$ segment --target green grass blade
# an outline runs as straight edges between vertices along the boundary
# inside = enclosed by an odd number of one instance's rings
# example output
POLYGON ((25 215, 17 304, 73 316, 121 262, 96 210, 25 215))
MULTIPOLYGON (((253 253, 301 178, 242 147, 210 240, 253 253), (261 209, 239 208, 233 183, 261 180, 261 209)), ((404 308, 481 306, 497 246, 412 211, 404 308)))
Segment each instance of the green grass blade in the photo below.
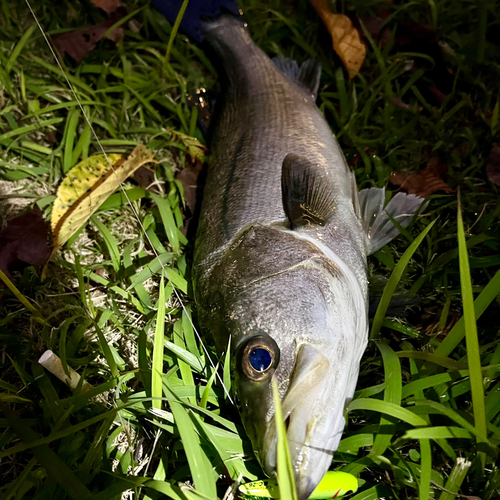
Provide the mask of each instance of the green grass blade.
POLYGON ((91 217, 91 221, 95 224, 102 236, 113 265, 113 268, 117 273, 120 269, 121 256, 116 240, 109 229, 100 221, 98 217, 94 215, 91 217))
POLYGON ((184 448, 195 487, 201 493, 211 498, 217 498, 216 486, 211 464, 202 448, 197 434, 194 427, 194 424, 188 413, 180 403, 171 401, 170 405, 181 439, 184 448))
POLYGON ((428 500, 430 497, 430 487, 432 467, 432 453, 430 443, 428 439, 420 439, 421 462, 421 466, 419 488, 419 500, 428 500))
POLYGON ((173 44, 178 30, 189 2, 189 0, 183 0, 182 4, 172 29, 169 39, 165 56, 164 65, 168 63, 173 44))
POLYGON ((458 457, 456 462, 449 476, 445 485, 446 490, 441 493, 439 500, 456 500, 456 494, 459 490, 472 463, 462 457, 458 457))
POLYGON ((80 473, 84 475, 89 474, 91 471, 92 467, 98 467, 102 457, 104 449, 103 443, 104 444, 108 435, 109 431, 113 424, 114 417, 112 415, 103 421, 99 429, 95 434, 94 440, 92 442, 80 469, 80 473))
POLYGON ((119 371, 116 362, 109 345, 100 327, 95 323, 94 324, 95 328, 98 336, 102 351, 107 362, 113 377, 118 379, 119 375, 119 371))
POLYGON ((68 114, 65 132, 64 143, 63 170, 64 173, 67 173, 73 166, 73 153, 75 140, 77 133, 78 122, 79 122, 81 111, 77 108, 73 108, 68 114))
MULTIPOLYGON (((177 361, 181 375, 183 381, 186 386, 194 386, 195 384, 192 370, 189 364, 184 361, 180 358, 178 358, 177 361)), ((181 349, 185 350, 185 352, 191 354, 186 350, 181 328, 181 320, 179 320, 174 324, 173 333, 174 344, 181 349)), ((192 397, 188 399, 192 404, 196 404, 196 398, 192 397)), ((199 359, 195 357, 195 359, 199 359)))
POLYGON ((165 231, 169 241, 175 254, 179 255, 180 251, 180 243, 178 235, 178 230, 171 207, 167 199, 155 194, 151 194, 152 199, 156 202, 165 231))
MULTIPOLYGON (((47 444, 32 447, 32 451, 36 459, 40 462, 52 479, 60 485, 73 500, 84 500, 91 497, 91 493, 80 480, 75 475, 71 469, 64 461, 59 458, 55 452, 51 450, 47 444)), ((6 415, 10 425, 24 443, 29 443, 39 439, 39 436, 20 419, 3 408, 1 409, 6 415)))
POLYGON ((290 451, 283 418, 278 388, 276 380, 273 377, 273 392, 275 408, 275 421, 277 433, 277 477, 281 499, 298 500, 294 474, 290 451))
POLYGON ((186 363, 193 368, 196 372, 201 373, 203 370, 204 366, 200 358, 192 354, 184 348, 169 341, 165 341, 164 345, 180 359, 186 363))
POLYGON ((187 500, 186 496, 181 492, 180 488, 165 481, 150 479, 146 477, 139 477, 130 475, 128 476, 113 476, 113 483, 103 491, 91 497, 91 500, 104 500, 117 499, 121 498, 121 493, 132 488, 138 488, 142 487, 159 493, 173 500, 187 500))
POLYGON ((161 399, 163 394, 163 381, 164 343, 165 313, 165 290, 164 279, 162 275, 160 283, 159 299, 158 304, 158 310, 156 316, 156 323, 152 361, 151 384, 152 407, 155 408, 161 409, 162 403, 161 399))
POLYGON ((391 299, 402 276, 405 269, 413 255, 425 237, 433 226, 436 221, 432 221, 425 229, 409 246, 394 268, 394 269, 386 285, 375 315, 373 322, 370 338, 377 338, 379 335, 381 327, 391 299))
POLYGON ((26 44, 36 28, 37 28, 36 24, 33 24, 26 30, 21 38, 14 48, 5 66, 5 72, 10 73, 16 61, 23 49, 26 44))
POLYGON ((417 393, 426 389, 434 387, 444 383, 459 380, 460 378, 468 376, 469 373, 468 370, 462 370, 455 374, 449 373, 445 373, 434 375, 420 379, 415 380, 407 384, 403 387, 402 398, 404 399, 412 395, 415 395, 421 399, 417 393))
MULTIPOLYGON (((460 196, 458 200, 457 221, 457 228, 459 255, 460 279, 464 314, 467 354, 470 376, 474 421, 478 445, 487 442, 487 432, 483 382, 479 345, 475 315, 470 269, 461 209, 460 196)), ((484 468, 486 458, 484 451, 479 451, 479 455, 484 468)))
POLYGON ((453 371, 463 370, 467 368, 463 363, 452 359, 447 357, 437 356, 432 353, 420 351, 400 351, 395 354, 400 358, 404 358, 406 357, 414 359, 420 359, 428 361, 453 371))
POLYGON ((438 414, 445 415, 457 424, 468 431, 470 433, 474 435, 476 434, 476 430, 473 424, 469 422, 466 418, 462 416, 454 409, 435 401, 429 400, 417 400, 418 405, 412 408, 412 412, 416 414, 438 414))
POLYGON ((370 398, 361 398, 352 401, 347 408, 349 412, 357 410, 373 411, 383 413, 401 420, 415 426, 426 426, 427 422, 421 417, 412 412, 407 409, 395 404, 370 398))
POLYGON ((353 497, 347 497, 351 500, 378 500, 393 495, 390 489, 382 485, 378 485, 370 488, 357 494, 353 497))
MULTIPOLYGON (((474 308, 475 320, 479 319, 484 312, 500 293, 500 270, 499 270, 480 293, 474 302, 474 308)), ((465 316, 463 316, 452 328, 446 337, 436 349, 434 353, 437 356, 448 356, 460 343, 465 336, 465 316)))
POLYGON ((470 439, 473 437, 470 432, 460 427, 452 426, 438 426, 436 427, 430 427, 414 429, 410 429, 403 435, 403 439, 449 439, 453 438, 470 439))
POLYGON ((127 289, 127 292, 139 284, 143 283, 159 272, 162 268, 172 260, 173 254, 166 252, 168 253, 163 253, 151 260, 149 263, 145 264, 144 268, 132 277, 131 278, 130 285, 127 289))
POLYGON ((204 408, 206 409, 210 392, 216 377, 219 365, 217 364, 207 382, 207 384, 203 392, 200 402, 200 407, 204 408))
POLYGON ((20 302, 33 314, 37 321, 46 326, 51 326, 43 317, 40 311, 28 301, 12 282, 5 274, 0 268, 0 278, 3 282, 20 302))
POLYGON ((500 412, 500 381, 495 384, 495 385, 489 392, 485 399, 485 403, 486 417, 488 422, 492 421, 495 416, 500 412))
POLYGON ((223 384, 226 390, 225 393, 225 397, 229 397, 228 391, 230 393, 232 384, 231 381, 231 337, 229 337, 227 349, 224 360, 223 371, 223 384))
POLYGON ((197 344, 192 321, 191 316, 191 308, 189 303, 182 312, 182 328, 187 349, 193 354, 200 356, 200 350, 197 344))
MULTIPOLYGON (((401 367, 399 359, 392 349, 387 345, 377 341, 377 346, 381 352, 383 361, 386 386, 384 393, 384 401, 398 405, 401 403, 402 391, 402 382, 401 367)), ((376 436, 372 449, 369 456, 375 456, 382 455, 390 444, 393 434, 389 434, 385 432, 379 432, 376 436)), ((382 415, 380 419, 379 429, 383 429, 387 427, 394 427, 393 422, 382 415)))
POLYGON ((4 140, 24 134, 30 132, 61 123, 65 119, 61 118, 54 118, 46 120, 40 122, 15 129, 0 135, 0 141, 4 141, 4 140))

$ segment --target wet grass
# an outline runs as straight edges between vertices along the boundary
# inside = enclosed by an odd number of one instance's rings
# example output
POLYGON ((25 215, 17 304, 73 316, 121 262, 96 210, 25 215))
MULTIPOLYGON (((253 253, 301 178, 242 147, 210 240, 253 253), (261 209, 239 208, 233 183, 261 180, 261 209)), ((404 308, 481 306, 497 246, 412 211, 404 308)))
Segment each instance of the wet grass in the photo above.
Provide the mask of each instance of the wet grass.
MULTIPOLYGON (((154 150, 159 164, 156 175, 161 194, 154 195, 129 181, 124 185, 147 233, 147 239, 122 194, 117 193, 48 265, 46 280, 31 266, 13 277, 16 294, 6 287, 0 289, 0 337, 1 345, 0 496, 7 499, 78 498, 222 498, 231 480, 262 477, 236 412, 221 384, 228 381, 228 363, 217 358, 211 340, 197 337, 189 268, 191 246, 178 230, 182 223, 182 188, 173 175, 191 162, 192 137, 205 141, 186 96, 200 87, 213 88, 217 75, 201 49, 179 36, 172 38, 170 25, 141 2, 129 6, 137 25, 125 25, 125 38, 116 45, 104 40, 79 66, 66 59, 65 70, 106 152, 126 153, 139 142, 154 150), (71 390, 36 362, 48 348, 92 386, 71 390)), ((319 58, 324 68, 318 100, 363 188, 389 185, 390 172, 419 170, 434 156, 447 163, 446 179, 456 193, 431 195, 426 209, 403 235, 369 259, 370 275, 381 296, 369 346, 363 360, 355 398, 348 408, 348 425, 332 467, 359 476, 360 491, 352 498, 451 499, 456 491, 488 500, 500 496, 498 452, 500 441, 499 252, 500 246, 498 190, 485 176, 485 160, 493 143, 499 142, 499 110, 498 2, 396 2, 386 23, 388 43, 370 40, 367 59, 359 77, 350 82, 312 8, 300 2, 249 0, 242 3, 254 39, 268 54, 292 56, 300 62, 311 56, 319 58), (393 318, 388 301, 402 289, 419 303, 393 318), (411 32, 410 26, 433 25, 439 36, 443 60, 438 59, 428 38, 411 32)), ((58 183, 72 165, 100 149, 28 10, 20 2, 2 0, 0 22, 0 215, 6 219, 35 201, 48 217, 58 183)), ((43 28, 50 35, 104 21, 105 14, 87 4, 39 2, 32 5, 43 28)), ((354 1, 336 6, 373 17, 378 4, 354 1)))

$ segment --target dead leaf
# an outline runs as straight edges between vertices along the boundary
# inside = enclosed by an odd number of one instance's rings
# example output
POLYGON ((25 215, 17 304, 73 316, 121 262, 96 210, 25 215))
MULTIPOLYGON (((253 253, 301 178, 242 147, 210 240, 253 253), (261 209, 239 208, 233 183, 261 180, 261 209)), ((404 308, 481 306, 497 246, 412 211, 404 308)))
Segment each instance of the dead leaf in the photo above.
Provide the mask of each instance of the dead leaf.
POLYGON ((176 179, 180 181, 183 187, 183 193, 185 202, 188 209, 185 213, 184 225, 181 229, 184 235, 187 235, 189 228, 191 222, 196 213, 197 208, 201 198, 201 194, 203 185, 202 180, 203 163, 200 161, 192 161, 191 163, 178 173, 175 175, 176 179))
POLYGON ((135 172, 133 176, 133 180, 141 187, 149 191, 158 194, 162 193, 158 186, 155 184, 156 180, 155 173, 152 169, 146 166, 142 166, 135 172))
MULTIPOLYGON (((116 23, 120 19, 126 15, 126 11, 123 7, 112 12, 109 19, 94 26, 52 36, 51 39, 54 45, 62 57, 68 55, 78 63, 82 62, 89 52, 93 50, 97 44, 104 36, 108 29, 116 23)), ((124 36, 123 28, 119 27, 106 36, 112 41, 115 42, 124 36)))
POLYGON ((500 186, 500 146, 494 145, 491 150, 486 163, 486 173, 488 178, 496 185, 500 186))
POLYGON ((0 233, 0 268, 10 279, 12 270, 27 265, 39 266, 46 263, 51 255, 52 249, 49 243, 50 229, 48 222, 43 219, 42 212, 36 204, 33 209, 26 213, 16 218, 12 219, 0 233))
POLYGON ((124 6, 125 5, 118 0, 91 0, 92 4, 110 14, 115 11, 124 6))
POLYGON ((176 174, 176 178, 182 183, 185 201, 192 214, 195 213, 197 201, 197 191, 199 187, 198 180, 200 174, 203 168, 203 162, 195 161, 176 174))
POLYGON ((413 194, 425 198, 437 191, 443 191, 448 194, 455 191, 442 179, 447 171, 447 165, 439 158, 432 158, 424 169, 417 173, 412 173, 392 172, 390 181, 401 188, 401 190, 409 194, 413 194))
POLYGON ((54 249, 60 248, 74 233, 78 231, 91 216, 112 193, 119 187, 122 182, 144 164, 154 161, 152 151, 139 144, 126 160, 117 154, 110 154, 107 159, 104 155, 95 155, 81 162, 71 169, 63 180, 58 189, 57 196, 53 206, 51 221, 54 249))
POLYGON ((360 35, 357 29, 353 27, 351 20, 347 16, 340 14, 332 13, 328 6, 328 0, 310 0, 310 1, 322 19, 332 38, 333 42, 333 47, 347 69, 349 74, 350 79, 357 75, 364 61, 366 54, 366 47, 360 39, 360 35))
POLYGON ((356 16, 354 24, 357 28, 363 41, 368 42, 368 40, 361 28, 361 23, 372 38, 377 39, 380 35, 383 40, 387 36, 384 32, 390 31, 385 26, 385 22, 389 16, 393 13, 393 9, 386 6, 387 2, 384 2, 381 6, 376 9, 374 16, 370 16, 364 14, 356 16))
POLYGON ((426 335, 431 336, 436 336, 437 340, 442 341, 446 337, 453 326, 457 323, 461 316, 459 312, 450 311, 447 318, 444 328, 441 330, 439 330, 439 326, 441 318, 442 309, 437 309, 436 307, 437 312, 430 317, 433 319, 425 328, 426 335))

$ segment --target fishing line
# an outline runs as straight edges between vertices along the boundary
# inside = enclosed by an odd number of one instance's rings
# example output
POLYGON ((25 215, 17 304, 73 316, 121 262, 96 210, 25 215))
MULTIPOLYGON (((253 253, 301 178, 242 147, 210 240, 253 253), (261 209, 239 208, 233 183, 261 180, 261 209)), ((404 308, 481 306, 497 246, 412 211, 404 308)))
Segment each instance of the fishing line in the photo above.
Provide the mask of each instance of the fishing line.
MULTIPOLYGON (((128 203, 131 208, 135 218, 139 225, 154 254, 161 266, 162 270, 173 290, 175 295, 187 317, 212 367, 216 371, 216 375, 222 386, 230 402, 235 405, 226 386, 215 365, 194 324, 190 315, 177 290, 166 272, 166 268, 159 257, 159 255, 143 225, 136 208, 132 203, 121 182, 119 186, 128 203)), ((116 176, 117 174, 106 153, 79 98, 75 88, 67 76, 59 59, 36 15, 31 6, 29 0, 25 0, 26 3, 58 67, 66 81, 68 87, 73 94, 88 126, 100 149, 105 158, 108 165, 116 176)))

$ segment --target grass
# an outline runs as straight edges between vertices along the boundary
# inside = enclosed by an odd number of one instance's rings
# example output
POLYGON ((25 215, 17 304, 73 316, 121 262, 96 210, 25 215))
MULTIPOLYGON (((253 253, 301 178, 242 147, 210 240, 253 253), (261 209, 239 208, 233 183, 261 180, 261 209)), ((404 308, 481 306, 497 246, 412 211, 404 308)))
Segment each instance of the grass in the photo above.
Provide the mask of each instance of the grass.
MULTIPOLYGON (((200 47, 190 43, 140 0, 128 6, 135 24, 124 23, 125 37, 115 45, 106 39, 79 65, 66 60, 64 70, 75 89, 106 152, 128 153, 139 142, 155 151, 157 195, 126 181, 124 188, 134 207, 130 207, 122 193, 113 194, 85 227, 50 261, 44 282, 39 270, 29 267, 13 275, 13 286, 0 288, 0 342, 2 346, 0 386, 0 497, 5 499, 122 498, 221 499, 233 479, 252 480, 263 476, 223 384, 229 385, 229 358, 218 359, 210 339, 197 336, 189 266, 192 246, 181 232, 183 191, 174 175, 206 152, 192 139, 205 140, 186 96, 201 87, 214 88, 217 74, 200 47), (82 384, 74 392, 36 363, 39 356, 49 348, 82 376, 82 384)), ((313 9, 304 2, 242 0, 253 38, 270 56, 318 57, 324 68, 318 101, 353 168, 360 188, 388 185, 391 170, 417 170, 438 155, 447 165, 446 181, 460 192, 460 207, 456 195, 433 194, 426 209, 401 236, 368 261, 372 284, 386 283, 372 329, 373 338, 363 358, 357 392, 348 409, 348 425, 331 467, 356 474, 361 488, 352 499, 452 499, 455 492, 493 500, 500 495, 498 448, 500 441, 500 355, 498 322, 500 282, 499 190, 485 178, 484 165, 492 144, 499 141, 499 74, 497 2, 394 2, 385 25, 390 31, 385 47, 377 38, 369 41, 367 60, 359 75, 350 83, 313 9), (436 27, 445 61, 440 63, 424 42, 401 43, 411 21, 436 27), (388 301, 402 290, 419 297, 419 303, 394 318, 388 301), (443 101, 433 98, 432 87, 443 89, 443 101)), ((26 7, 15 0, 0 0, 0 215, 5 220, 36 201, 48 218, 56 190, 66 170, 100 148, 26 7)), ((101 22, 106 15, 86 2, 34 2, 36 17, 49 35, 101 22)), ((373 16, 377 2, 337 2, 337 9, 373 16)))

